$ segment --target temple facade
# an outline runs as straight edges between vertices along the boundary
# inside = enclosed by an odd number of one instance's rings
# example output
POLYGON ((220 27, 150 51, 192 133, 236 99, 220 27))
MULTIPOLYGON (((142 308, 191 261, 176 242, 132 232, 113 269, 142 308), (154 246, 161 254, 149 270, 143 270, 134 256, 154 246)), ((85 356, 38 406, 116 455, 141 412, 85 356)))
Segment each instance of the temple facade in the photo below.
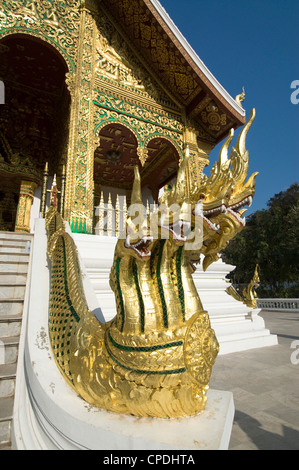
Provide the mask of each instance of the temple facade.
MULTIPOLYGON (((1 379, 6 381, 0 399, 15 400, 6 416, 0 420, 0 444, 12 443, 13 449, 154 449, 227 448, 233 419, 233 401, 231 395, 210 391, 213 419, 202 415, 177 424, 170 434, 165 423, 149 421, 140 427, 134 415, 123 416, 93 406, 69 386, 56 365, 55 358, 70 354, 64 340, 60 350, 53 348, 49 319, 53 313, 78 321, 85 312, 92 324, 97 320, 96 328, 115 317, 117 306, 109 279, 118 237, 129 206, 134 197, 133 183, 141 181, 140 198, 148 210, 157 204, 162 190, 186 169, 186 179, 178 177, 175 186, 195 191, 202 200, 201 185, 203 181, 213 186, 219 208, 232 197, 228 218, 236 222, 222 226, 223 239, 218 234, 219 228, 205 219, 222 248, 235 225, 245 224, 236 211, 253 199, 255 172, 243 188, 248 168, 248 154, 245 148, 245 137, 254 117, 247 124, 242 104, 244 93, 232 98, 206 67, 174 24, 158 0, 4 0, 0 7, 0 240, 1 249, 0 350, 1 379), (244 125, 238 164, 234 168, 234 184, 224 185, 228 149, 235 129, 244 125), (225 139, 218 164, 212 169, 210 179, 202 176, 212 149, 225 139), (240 182, 240 197, 236 201, 233 196, 236 181, 240 182), (61 249, 51 269, 49 260, 59 245, 61 249), (54 302, 65 301, 56 308, 54 302)), ((211 259, 205 269, 199 263, 189 277, 194 299, 199 294, 204 309, 209 315, 223 354, 276 344, 277 340, 266 328, 258 310, 228 295, 225 277, 233 268, 214 257, 211 243, 211 259)), ((156 368, 155 352, 178 348, 186 368, 170 369, 170 375, 193 372, 193 349, 175 337, 175 341, 137 347, 113 345, 121 351, 153 353, 153 363, 156 368)), ((183 314, 178 333, 185 327, 185 306, 190 303, 190 290, 183 291, 181 255, 176 258, 177 287, 173 287, 170 270, 165 268, 165 284, 183 314)), ((164 314, 166 306, 161 278, 163 244, 157 260, 157 302, 164 314)), ((144 305, 139 287, 136 298, 140 305, 141 328, 144 326, 144 305)), ((118 263, 115 269, 117 295, 121 295, 118 263)), ((213 199, 207 198, 207 213, 213 218, 213 199)), ((139 375, 143 369, 128 366, 124 368, 139 375)), ((82 337, 82 349, 90 336, 87 330, 82 337)), ((138 272, 134 270, 134 283, 139 286, 138 272)), ((71 356, 85 359, 84 352, 71 356)), ((192 416, 193 409, 180 416, 192 416)), ((206 344, 216 344, 207 336, 206 344)), ((56 322, 60 331, 62 322, 60 318, 56 322)), ((170 401, 162 397, 167 409, 170 401)), ((161 370, 154 372, 160 381, 161 370)))
MULTIPOLYGON (((0 231, 33 232, 35 219, 44 216, 49 199, 49 191, 55 174, 58 188, 58 204, 64 219, 69 222, 72 232, 92 234, 112 231, 108 221, 103 222, 103 208, 109 203, 117 215, 129 205, 135 165, 139 166, 145 200, 150 203, 157 202, 159 190, 176 176, 179 163, 187 150, 190 155, 193 182, 199 181, 214 146, 225 138, 231 129, 245 124, 245 113, 240 101, 232 98, 212 75, 186 41, 157 0, 73 0, 40 2, 29 0, 6 0, 0 8, 0 79, 5 88, 5 104, 0 106, 0 231)), ((113 222, 117 233, 117 220, 113 222)))

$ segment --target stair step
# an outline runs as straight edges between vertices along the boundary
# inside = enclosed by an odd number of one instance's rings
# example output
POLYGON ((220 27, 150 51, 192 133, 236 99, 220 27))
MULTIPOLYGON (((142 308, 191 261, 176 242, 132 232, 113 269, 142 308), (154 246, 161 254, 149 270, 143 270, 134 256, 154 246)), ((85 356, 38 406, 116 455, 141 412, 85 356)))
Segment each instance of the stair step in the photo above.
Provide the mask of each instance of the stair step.
POLYGON ((16 374, 17 364, 0 364, 0 380, 4 380, 14 378, 16 377, 16 374))
POLYGON ((11 450, 11 427, 13 415, 14 399, 13 395, 10 397, 0 398, 0 450, 11 450))
POLYGON ((16 278, 12 278, 9 280, 4 276, 0 274, 0 288, 19 287, 17 286, 22 287, 26 286, 26 277, 23 277, 23 279, 18 281, 17 282, 16 278))
POLYGON ((0 450, 12 450, 11 445, 11 440, 10 442, 11 436, 11 420, 1 421, 0 419, 0 450))
POLYGON ((9 397, 5 398, 1 398, 0 401, 0 421, 10 420, 12 418, 13 414, 13 409, 14 401, 13 397, 9 397))
POLYGON ((14 396, 15 387, 16 369, 16 364, 4 364, 0 365, 0 398, 9 398, 14 396))
POLYGON ((11 451, 13 450, 12 447, 11 441, 6 441, 8 442, 2 441, 2 443, 0 439, 0 451, 11 451))
POLYGON ((19 253, 3 251, 0 254, 0 261, 1 263, 6 262, 10 263, 29 262, 29 253, 19 253))
POLYGON ((2 362, 2 365, 7 365, 14 364, 17 362, 18 356, 20 337, 18 336, 11 336, 7 337, 3 335, 0 339, 0 362, 2 362))
POLYGON ((0 286, 4 284, 26 284, 27 278, 27 272, 0 271, 0 286))
POLYGON ((0 245, 0 255, 3 253, 8 253, 6 254, 13 253, 24 253, 28 254, 30 251, 30 243, 28 247, 27 246, 27 241, 26 244, 18 245, 1 245, 1 242, 0 245))
POLYGON ((20 315, 22 314, 24 301, 23 299, 12 299, 14 298, 6 299, 1 299, 0 297, 0 317, 7 316, 11 316, 20 315))
POLYGON ((5 337, 12 337, 19 336, 21 331, 21 328, 22 316, 14 316, 2 315, 4 316, 0 316, 0 338, 5 337))
POLYGON ((0 231, 0 240, 23 240, 23 241, 32 240, 34 235, 35 234, 26 233, 14 232, 4 231, 0 231))
POLYGON ((22 284, 0 284, 0 299, 4 299, 3 300, 12 298, 17 300, 18 299, 24 299, 26 284, 24 283, 22 284))
POLYGON ((24 233, 0 232, 0 450, 12 450, 11 441, 11 432, 15 387, 20 331, 21 333, 22 317, 24 300, 29 262, 31 243, 33 239, 33 234, 24 233))
POLYGON ((34 237, 30 237, 24 236, 20 238, 19 236, 13 236, 15 235, 7 236, 3 235, 3 232, 0 232, 0 245, 14 245, 12 244, 18 245, 18 246, 23 244, 24 246, 28 241, 31 242, 33 238, 34 237))
POLYGON ((2 262, 0 259, 0 272, 1 274, 5 273, 18 274, 26 274, 28 270, 28 263, 30 263, 26 260, 22 262, 2 262))
POLYGON ((14 336, 6 337, 4 336, 0 338, 0 349, 1 347, 0 356, 0 361, 5 364, 4 365, 16 363, 18 355, 19 340, 19 336, 14 336))
POLYGON ((25 247, 29 241, 31 245, 31 240, 19 240, 11 238, 12 239, 3 239, 1 236, 1 231, 0 234, 0 245, 1 247, 5 246, 9 247, 13 246, 18 247, 25 247))

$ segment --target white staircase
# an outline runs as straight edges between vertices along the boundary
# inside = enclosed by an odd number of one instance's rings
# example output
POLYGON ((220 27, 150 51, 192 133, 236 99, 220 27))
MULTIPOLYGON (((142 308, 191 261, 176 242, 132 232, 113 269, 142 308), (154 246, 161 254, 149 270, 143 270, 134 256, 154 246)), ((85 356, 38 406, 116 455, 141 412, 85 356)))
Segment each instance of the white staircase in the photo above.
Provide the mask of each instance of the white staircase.
POLYGON ((109 281, 110 271, 113 261, 115 246, 117 242, 117 238, 97 235, 91 235, 77 234, 73 233, 72 235, 76 244, 81 262, 82 267, 91 284, 95 297, 93 306, 90 304, 91 309, 99 319, 102 315, 106 321, 112 320, 116 313, 116 306, 114 294, 110 287, 109 281))
POLYGON ((11 449, 11 425, 13 409, 17 361, 19 340, 21 328, 23 307, 29 261, 31 243, 33 239, 33 234, 28 234, 8 232, 0 232, 0 450, 11 449))
MULTIPOLYGON (((269 330, 265 328, 264 320, 259 315, 260 309, 253 310, 226 293, 226 288, 230 285, 225 279, 227 274, 233 270, 234 266, 228 265, 221 260, 211 265, 204 274, 201 264, 197 269, 193 277, 204 308, 209 312, 211 323, 220 344, 220 355, 255 348, 276 345, 277 341, 276 335, 271 335, 269 330)), ((77 246, 82 266, 94 292, 95 298, 94 307, 90 309, 96 314, 98 309, 107 322, 115 316, 116 310, 114 295, 109 285, 109 274, 113 259, 115 246, 117 241, 115 237, 96 236, 80 234, 72 234, 77 246)))

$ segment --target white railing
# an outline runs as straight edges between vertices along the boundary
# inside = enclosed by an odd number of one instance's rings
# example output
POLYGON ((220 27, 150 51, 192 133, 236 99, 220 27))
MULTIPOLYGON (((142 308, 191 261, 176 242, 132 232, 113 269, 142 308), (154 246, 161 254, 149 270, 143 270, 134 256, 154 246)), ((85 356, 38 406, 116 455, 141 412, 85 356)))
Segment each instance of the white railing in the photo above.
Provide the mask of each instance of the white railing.
MULTIPOLYGON (((105 196, 103 192, 101 192, 101 197, 99 205, 95 207, 95 234, 110 237, 117 237, 126 230, 126 221, 129 208, 126 196, 122 195, 117 195, 115 200, 113 203, 111 193, 105 196)), ((149 204, 149 201, 146 201, 146 206, 144 206, 144 216, 149 216, 152 211, 156 208, 156 204, 149 204)))
POLYGON ((287 299, 257 299, 258 304, 258 308, 266 310, 281 310, 286 311, 299 312, 299 301, 298 297, 297 299, 285 298, 287 299))
POLYGON ((112 203, 111 193, 105 202, 103 191, 101 194, 101 199, 99 205, 95 209, 95 235, 104 235, 112 237, 118 237, 125 227, 125 222, 127 214, 127 201, 125 196, 120 197, 117 195, 116 201, 114 205, 112 203))

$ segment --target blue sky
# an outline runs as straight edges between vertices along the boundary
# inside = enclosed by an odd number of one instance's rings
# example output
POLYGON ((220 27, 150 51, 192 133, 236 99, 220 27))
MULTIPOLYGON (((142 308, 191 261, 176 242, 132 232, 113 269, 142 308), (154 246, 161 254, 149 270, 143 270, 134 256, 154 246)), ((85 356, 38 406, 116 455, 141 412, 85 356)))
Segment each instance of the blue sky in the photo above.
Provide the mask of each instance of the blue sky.
MULTIPOLYGON (((249 172, 259 171, 254 201, 247 214, 265 208, 268 200, 275 194, 286 189, 294 182, 299 182, 299 105, 291 104, 291 83, 295 80, 299 80, 299 34, 298 30, 299 8, 299 0, 160 0, 160 2, 197 54, 225 89, 234 97, 245 87, 246 98, 243 104, 248 118, 252 108, 256 107, 256 118, 247 137, 247 147, 249 151, 250 165, 249 172)), ((219 156, 220 144, 211 152, 211 163, 219 156)), ((232 146, 236 141, 237 131, 232 146)))

